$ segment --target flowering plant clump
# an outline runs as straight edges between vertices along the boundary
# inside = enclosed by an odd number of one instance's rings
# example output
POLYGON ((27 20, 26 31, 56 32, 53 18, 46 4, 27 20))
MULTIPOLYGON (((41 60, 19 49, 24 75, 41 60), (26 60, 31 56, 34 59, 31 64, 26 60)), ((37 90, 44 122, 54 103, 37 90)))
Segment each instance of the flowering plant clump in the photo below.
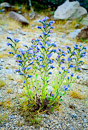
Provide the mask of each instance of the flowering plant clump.
MULTIPOLYGON (((45 17, 45 18, 39 21, 40 22, 42 26, 38 26, 37 28, 41 30, 42 34, 40 35, 38 39, 32 39, 32 44, 29 48, 27 45, 24 45, 25 49, 18 49, 16 52, 15 46, 9 43, 9 44, 14 51, 14 53, 17 59, 16 61, 19 67, 16 71, 17 72, 24 77, 24 86, 25 94, 23 103, 25 103, 26 101, 27 106, 27 110, 32 111, 37 111, 37 110, 41 111, 45 110, 49 110, 55 106, 57 104, 58 104, 61 99, 62 96, 66 94, 67 90, 70 88, 71 84, 75 82, 76 78, 79 78, 79 76, 75 77, 74 74, 75 73, 70 72, 70 68, 72 67, 71 62, 73 60, 69 60, 68 65, 71 66, 66 68, 64 65, 65 60, 66 52, 57 47, 57 45, 50 40, 50 34, 54 28, 52 25, 55 22, 53 21, 48 21, 48 17, 45 17), (56 59, 54 60, 52 57, 55 52, 57 55, 56 59), (54 74, 55 70, 56 70, 55 77, 54 74), (51 78, 54 77, 51 82, 51 78)), ((80 53, 81 56, 79 57, 79 53, 78 49, 74 48, 74 51, 72 53, 71 48, 69 47, 67 47, 68 52, 70 55, 68 59, 71 59, 73 55, 73 53, 77 53, 77 59, 76 57, 74 58, 76 62, 79 62, 79 58, 84 55, 84 53, 80 53)), ((20 42, 18 41, 20 40, 15 40, 16 43, 20 42)), ((14 41, 10 38, 7 39, 9 39, 13 42, 14 41)), ((78 64, 75 65, 78 67, 78 64)), ((86 48, 82 48, 83 50, 86 48)))
POLYGON ((83 61, 81 59, 84 57, 85 57, 86 54, 85 50, 86 50, 86 47, 82 46, 80 43, 79 45, 76 44, 74 45, 74 49, 73 50, 69 46, 67 46, 67 52, 69 54, 69 57, 68 57, 68 67, 74 67, 75 68, 75 70, 77 70, 80 71, 80 68, 79 68, 81 64, 83 64, 83 61), (74 65, 71 64, 72 61, 74 61, 74 65), (71 65, 70 65, 71 64, 71 65))

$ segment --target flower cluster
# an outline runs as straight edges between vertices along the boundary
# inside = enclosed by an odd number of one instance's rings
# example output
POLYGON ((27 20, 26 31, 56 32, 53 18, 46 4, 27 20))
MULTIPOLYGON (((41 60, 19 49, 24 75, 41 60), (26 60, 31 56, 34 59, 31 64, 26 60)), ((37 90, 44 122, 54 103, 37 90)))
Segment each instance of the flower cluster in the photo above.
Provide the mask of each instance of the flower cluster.
POLYGON ((75 68, 75 70, 77 70, 80 71, 80 68, 79 67, 81 64, 83 64, 83 61, 81 59, 84 57, 85 57, 86 53, 85 51, 86 50, 86 47, 82 46, 81 44, 78 45, 76 44, 74 45, 74 49, 73 50, 69 46, 66 46, 67 47, 67 52, 69 54, 69 57, 68 57, 68 68, 72 68, 73 67, 75 68), (72 62, 74 61, 74 65, 72 65, 73 64, 72 62), (72 64, 71 64, 72 63, 72 64))
POLYGON ((11 37, 7 37, 7 39, 11 41, 13 43, 7 43, 7 46, 10 46, 12 48, 13 52, 9 52, 9 54, 13 54, 13 55, 17 54, 17 49, 18 51, 17 44, 20 40, 18 39, 14 39, 13 41, 11 37))
POLYGON ((25 49, 18 49, 17 47, 17 43, 20 41, 17 39, 12 40, 10 37, 6 38, 12 41, 12 43, 8 43, 8 47, 9 45, 13 50, 14 51, 9 53, 13 53, 16 57, 16 61, 19 67, 16 71, 17 72, 24 77, 24 82, 25 98, 28 103, 28 109, 32 111, 48 109, 52 107, 53 105, 57 104, 58 100, 60 100, 62 96, 65 96, 67 89, 68 91, 71 85, 71 84, 75 82, 75 80, 80 78, 79 76, 75 77, 73 72, 68 71, 70 70, 68 69, 73 67, 72 61, 75 60, 76 65, 76 69, 77 68, 80 62, 80 58, 84 57, 86 48, 81 46, 76 45, 74 46, 74 50, 72 51, 70 47, 67 46, 67 53, 69 54, 68 61, 68 68, 64 67, 64 64, 66 60, 66 52, 57 47, 57 45, 56 44, 51 42, 50 38, 50 34, 54 28, 52 25, 55 22, 53 21, 48 21, 48 17, 46 17, 38 22, 42 23, 41 24, 41 26, 37 26, 37 28, 41 30, 42 33, 41 34, 38 39, 32 39, 32 44, 29 48, 27 45, 23 45, 23 48, 25 49), (53 76, 54 69, 57 69, 57 72, 55 78, 52 79, 52 87, 51 84, 50 78, 53 76), (52 57, 55 52, 57 55, 56 59, 54 60, 52 57), (56 67, 54 63, 54 61, 57 65, 56 67), (29 81, 30 79, 30 82, 27 81, 29 81))

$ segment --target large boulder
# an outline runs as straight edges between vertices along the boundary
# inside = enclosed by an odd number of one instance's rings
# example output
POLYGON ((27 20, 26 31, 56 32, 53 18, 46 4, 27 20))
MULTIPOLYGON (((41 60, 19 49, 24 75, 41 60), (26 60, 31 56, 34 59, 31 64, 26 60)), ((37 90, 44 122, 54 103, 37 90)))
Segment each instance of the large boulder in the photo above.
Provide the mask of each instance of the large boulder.
POLYGON ((15 20, 18 21, 23 24, 28 25, 29 23, 29 22, 25 17, 20 14, 17 13, 13 11, 12 10, 9 14, 10 17, 15 20))
POLYGON ((55 20, 62 19, 62 20, 67 19, 75 19, 80 17, 86 14, 87 14, 87 10, 85 8, 81 7, 78 1, 70 2, 68 1, 70 0, 66 0, 66 2, 59 6, 58 7, 55 12, 54 14, 54 18, 55 20))

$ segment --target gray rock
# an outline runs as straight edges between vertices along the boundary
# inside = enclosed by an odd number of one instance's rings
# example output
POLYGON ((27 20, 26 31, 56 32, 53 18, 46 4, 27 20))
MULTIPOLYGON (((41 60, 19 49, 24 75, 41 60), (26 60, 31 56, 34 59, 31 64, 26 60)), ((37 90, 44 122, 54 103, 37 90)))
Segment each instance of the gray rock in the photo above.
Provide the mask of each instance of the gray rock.
POLYGON ((69 0, 66 0, 66 2, 59 6, 58 7, 55 12, 54 14, 54 18, 55 20, 62 19, 62 20, 65 19, 72 19, 79 18, 85 14, 87 14, 87 10, 80 6, 79 2, 77 1, 69 2, 69 0))
POLYGON ((9 115, 10 120, 11 119, 15 119, 15 116, 13 115, 9 115))
POLYGON ((21 23, 25 25, 28 25, 29 23, 29 22, 25 17, 20 14, 17 13, 13 11, 12 10, 9 14, 10 17, 15 20, 20 22, 21 23))
POLYGON ((72 114, 71 117, 77 119, 78 117, 76 114, 72 114))
POLYGON ((84 15, 87 14, 87 10, 84 8, 80 6, 81 7, 78 7, 77 11, 73 14, 72 15, 70 18, 70 19, 74 19, 79 18, 84 15))
POLYGON ((0 7, 3 8, 9 8, 10 6, 11 5, 7 2, 4 2, 0 4, 0 7))
POLYGON ((81 31, 81 29, 76 29, 75 31, 71 32, 70 32, 68 36, 72 38, 72 39, 76 38, 76 37, 81 31))
POLYGON ((25 35, 26 35, 26 32, 22 31, 20 31, 20 34, 25 35))
POLYGON ((9 34, 13 34, 15 33, 9 30, 8 32, 9 34))
POLYGON ((84 70, 88 70, 88 65, 83 65, 80 67, 84 70))

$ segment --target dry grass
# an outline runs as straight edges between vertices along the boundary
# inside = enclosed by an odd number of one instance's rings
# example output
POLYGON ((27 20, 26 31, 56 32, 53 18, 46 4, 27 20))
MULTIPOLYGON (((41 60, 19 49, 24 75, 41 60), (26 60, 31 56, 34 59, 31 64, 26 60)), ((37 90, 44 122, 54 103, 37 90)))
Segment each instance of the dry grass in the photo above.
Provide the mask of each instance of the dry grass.
POLYGON ((0 79, 0 88, 4 87, 6 83, 5 82, 5 81, 0 79))
POLYGON ((8 99, 3 102, 3 106, 4 108, 8 108, 12 107, 12 105, 11 100, 8 99))
POLYGON ((8 74, 8 79, 10 80, 14 80, 13 76, 10 74, 8 74))
POLYGON ((0 54, 0 58, 6 58, 10 55, 9 54, 5 52, 1 52, 0 54))
POLYGON ((10 88, 8 88, 7 91, 7 93, 11 93, 10 94, 14 91, 10 88))
POLYGON ((69 94, 71 97, 76 98, 82 100, 80 99, 85 99, 87 96, 80 91, 80 88, 79 90, 75 89, 74 89, 70 91, 69 94))

